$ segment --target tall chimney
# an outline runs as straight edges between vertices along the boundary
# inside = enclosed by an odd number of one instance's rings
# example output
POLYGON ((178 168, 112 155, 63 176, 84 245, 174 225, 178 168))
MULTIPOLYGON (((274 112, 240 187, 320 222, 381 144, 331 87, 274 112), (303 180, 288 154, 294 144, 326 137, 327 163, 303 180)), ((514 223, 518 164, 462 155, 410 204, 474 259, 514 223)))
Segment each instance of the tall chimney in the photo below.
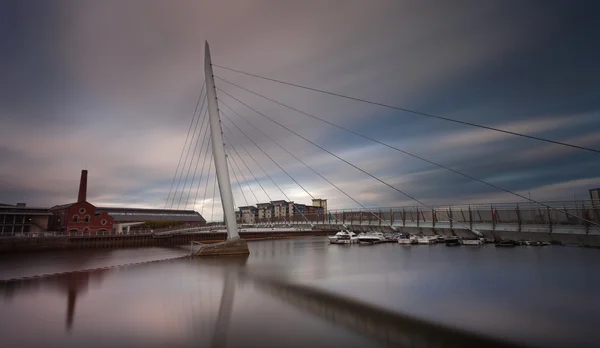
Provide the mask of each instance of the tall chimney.
POLYGON ((88 174, 87 170, 82 170, 81 175, 79 190, 78 197, 78 202, 84 202, 86 201, 87 183, 87 174, 88 174))

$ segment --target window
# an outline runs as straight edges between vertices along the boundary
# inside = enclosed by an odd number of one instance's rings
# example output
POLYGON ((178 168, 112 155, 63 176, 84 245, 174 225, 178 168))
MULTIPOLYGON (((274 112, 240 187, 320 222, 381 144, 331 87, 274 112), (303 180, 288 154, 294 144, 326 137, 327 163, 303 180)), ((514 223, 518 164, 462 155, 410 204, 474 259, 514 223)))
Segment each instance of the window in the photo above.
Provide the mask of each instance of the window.
POLYGON ((87 227, 83 229, 83 233, 89 233, 89 227, 88 229, 87 227))
POLYGON ((72 233, 78 233, 79 231, 79 230, 75 228, 76 229, 70 229, 69 232, 72 233))
POLYGON ((102 219, 101 221, 101 225, 106 225, 107 224, 107 220, 106 219, 102 219))
POLYGON ((105 229, 102 229, 98 230, 98 233, 105 233, 108 231, 105 229))
POLYGON ((79 211, 80 214, 84 214, 86 211, 86 209, 84 208, 80 208, 79 211))
POLYGON ((87 215, 84 217, 84 221, 86 222, 90 222, 90 217, 91 216, 87 215))
POLYGON ((73 218, 73 222, 77 223, 78 221, 79 223, 79 217, 76 215, 74 215, 73 218))

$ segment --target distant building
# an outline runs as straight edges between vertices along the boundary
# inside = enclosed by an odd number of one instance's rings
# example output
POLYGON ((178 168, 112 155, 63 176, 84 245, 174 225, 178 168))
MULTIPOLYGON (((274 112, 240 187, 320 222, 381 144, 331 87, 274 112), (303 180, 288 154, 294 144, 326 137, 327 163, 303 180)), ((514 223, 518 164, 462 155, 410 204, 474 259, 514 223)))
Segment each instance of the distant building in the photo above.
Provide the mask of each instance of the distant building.
POLYGON ((193 210, 179 210, 157 209, 133 208, 111 207, 97 207, 95 212, 105 212, 114 218, 115 222, 124 223, 137 222, 142 221, 146 222, 161 221, 168 221, 201 224, 206 223, 205 219, 197 212, 193 210))
POLYGON ((49 212, 47 208, 27 207, 25 203, 17 203, 16 205, 0 204, 0 235, 10 236, 15 235, 31 233, 47 232, 52 219, 53 214, 49 212))
POLYGON ((237 212, 238 222, 244 224, 254 224, 258 214, 258 208, 257 208, 253 206, 242 206, 244 207, 239 207, 239 212, 237 212))
POLYGON ((274 208, 273 204, 269 203, 259 203, 256 205, 257 209, 257 217, 258 221, 270 220, 274 215, 274 208))
POLYGON ((288 221, 302 221, 308 218, 309 220, 322 219, 326 213, 327 200, 323 199, 314 199, 312 205, 307 205, 284 200, 278 200, 265 203, 258 203, 256 207, 252 206, 239 207, 239 211, 235 213, 239 222, 249 224, 255 222, 288 221))
POLYGON ((325 199, 313 199, 312 202, 313 207, 318 207, 322 208, 322 213, 326 213, 327 211, 327 200, 325 199))
POLYGON ((51 207, 50 212, 55 216, 55 230, 59 232, 78 233, 82 234, 97 233, 109 233, 113 231, 114 218, 106 212, 97 212, 96 207, 86 200, 87 188, 87 170, 82 170, 81 175, 77 202, 51 207))

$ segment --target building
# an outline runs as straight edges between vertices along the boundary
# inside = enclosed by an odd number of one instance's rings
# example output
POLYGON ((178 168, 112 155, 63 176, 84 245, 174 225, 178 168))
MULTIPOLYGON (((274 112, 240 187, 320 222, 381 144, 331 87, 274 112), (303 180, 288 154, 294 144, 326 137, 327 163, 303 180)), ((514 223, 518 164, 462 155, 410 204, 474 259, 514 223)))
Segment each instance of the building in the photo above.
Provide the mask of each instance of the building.
POLYGON ((204 218, 197 212, 193 210, 179 210, 157 209, 132 208, 112 207, 97 207, 95 212, 105 212, 115 219, 113 220, 118 223, 147 222, 156 222, 161 221, 178 222, 196 224, 205 224, 206 222, 204 218))
POLYGON ((323 199, 314 199, 312 205, 307 205, 293 202, 293 201, 278 200, 265 203, 259 203, 255 206, 250 206, 240 207, 238 212, 236 212, 236 216, 239 222, 250 224, 256 222, 287 221, 304 221, 305 217, 310 220, 322 220, 326 212, 327 200, 323 199))
POLYGON ((149 229, 173 226, 183 224, 206 224, 205 220, 198 212, 191 210, 146 209, 138 208, 104 207, 96 207, 87 201, 87 182, 88 174, 87 170, 82 170, 81 175, 77 202, 46 208, 26 207, 26 203, 18 203, 14 205, 0 204, 0 235, 14 235, 22 233, 51 232, 57 232, 67 234, 127 233, 132 226, 149 229))
POLYGON ((192 210, 143 209, 139 208, 105 207, 97 207, 86 201, 88 172, 84 169, 81 174, 78 202, 51 207, 50 211, 55 217, 55 231, 73 234, 79 233, 83 234, 90 233, 118 233, 129 232, 133 226, 155 228, 166 227, 181 224, 206 224, 205 219, 198 213, 192 210))
POLYGON ((48 231, 53 215, 47 208, 27 207, 25 203, 17 203, 16 205, 0 204, 0 235, 7 236, 11 236, 32 233, 39 233, 48 231))
POLYGON ((77 202, 55 206, 49 210, 54 216, 55 231, 64 233, 77 234, 104 233, 111 233, 113 230, 113 226, 115 219, 106 212, 97 212, 96 207, 86 200, 87 190, 87 178, 88 174, 87 170, 82 170, 81 175, 77 202))
POLYGON ((252 206, 242 206, 244 207, 239 207, 239 211, 237 215, 238 219, 238 222, 244 224, 254 224, 258 215, 258 210, 256 207, 252 206))
POLYGON ((274 215, 274 208, 272 204, 270 203, 259 203, 256 205, 258 214, 257 215, 257 222, 259 222, 267 220, 271 220, 274 215))
POLYGON ((312 206, 314 207, 318 207, 322 208, 322 212, 323 214, 327 212, 327 200, 318 198, 319 199, 312 199, 312 206))

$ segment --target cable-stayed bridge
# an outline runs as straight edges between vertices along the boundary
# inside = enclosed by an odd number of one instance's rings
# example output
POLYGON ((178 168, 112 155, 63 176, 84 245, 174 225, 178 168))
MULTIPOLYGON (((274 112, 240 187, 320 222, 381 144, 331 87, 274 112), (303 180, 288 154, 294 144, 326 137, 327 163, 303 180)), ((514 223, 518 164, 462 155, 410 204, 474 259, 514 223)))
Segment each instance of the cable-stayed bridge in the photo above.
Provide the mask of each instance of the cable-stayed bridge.
MULTIPOLYGON (((201 214, 213 224, 209 226, 171 230, 171 233, 217 230, 228 226, 215 223, 215 208, 220 217, 220 208, 216 203, 220 194, 236 191, 234 205, 247 207, 260 204, 263 196, 271 203, 279 198, 290 204, 290 208, 283 212, 246 221, 240 215, 237 223, 246 225, 240 229, 286 229, 308 229, 335 230, 344 226, 357 230, 377 229, 393 232, 400 231, 428 234, 476 235, 494 238, 513 238, 514 233, 529 234, 526 238, 552 240, 554 235, 586 236, 585 244, 600 244, 600 201, 543 202, 438 162, 319 116, 259 92, 251 87, 233 82, 220 73, 227 71, 280 87, 293 88, 337 99, 342 99, 396 112, 408 113, 440 122, 447 122, 467 127, 481 129, 531 141, 551 144, 582 152, 590 156, 598 156, 600 150, 531 135, 455 119, 341 94, 211 63, 209 52, 205 64, 206 82, 201 89, 165 204, 166 209, 195 208, 199 203, 201 214), (253 107, 250 96, 294 113, 295 117, 315 120, 324 126, 335 128, 351 136, 395 152, 400 156, 413 158, 437 169, 512 196, 520 203, 478 204, 458 206, 434 206, 410 192, 411 187, 403 187, 369 169, 351 161, 303 132, 285 124, 277 115, 253 107), (352 191, 336 182, 331 176, 302 157, 295 148, 286 145, 276 139, 281 137, 265 129, 267 123, 289 137, 310 145, 316 153, 325 154, 342 168, 362 175, 380 186, 413 202, 413 206, 397 207, 369 207, 352 191), (306 183, 277 158, 275 151, 284 152, 296 167, 302 167, 313 173, 359 208, 348 210, 325 210, 317 214, 309 214, 290 198, 292 190, 283 184, 278 177, 287 177, 295 186, 293 191, 315 200, 317 195, 306 188, 306 183), (277 174, 267 169, 265 163, 277 166, 277 174), (219 165, 227 178, 224 184, 219 174, 219 165), (214 147, 215 133, 222 143, 214 147), (224 152, 223 161, 219 164, 221 155, 215 156, 220 151, 224 152), (261 145, 265 140, 269 141, 270 146, 261 145)), ((227 218, 227 203, 223 202, 223 215, 227 218)))

